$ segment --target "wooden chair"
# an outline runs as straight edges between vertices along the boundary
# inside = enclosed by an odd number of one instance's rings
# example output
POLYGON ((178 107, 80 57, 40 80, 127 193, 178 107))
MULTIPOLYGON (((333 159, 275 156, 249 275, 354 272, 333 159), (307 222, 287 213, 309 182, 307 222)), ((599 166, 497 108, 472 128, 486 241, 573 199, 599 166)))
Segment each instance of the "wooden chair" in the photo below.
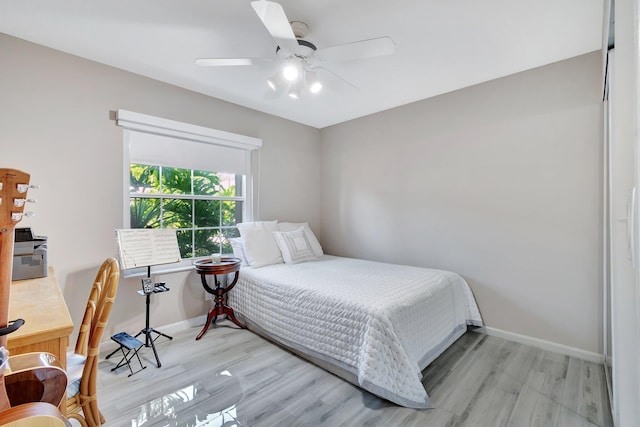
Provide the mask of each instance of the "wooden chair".
POLYGON ((69 385, 67 389, 67 417, 75 419, 84 427, 93 427, 102 425, 105 420, 99 409, 97 399, 97 370, 99 359, 100 342, 116 296, 119 278, 119 267, 117 261, 113 258, 109 258, 102 264, 93 284, 89 297, 74 352, 67 355, 67 371, 69 378, 69 385))

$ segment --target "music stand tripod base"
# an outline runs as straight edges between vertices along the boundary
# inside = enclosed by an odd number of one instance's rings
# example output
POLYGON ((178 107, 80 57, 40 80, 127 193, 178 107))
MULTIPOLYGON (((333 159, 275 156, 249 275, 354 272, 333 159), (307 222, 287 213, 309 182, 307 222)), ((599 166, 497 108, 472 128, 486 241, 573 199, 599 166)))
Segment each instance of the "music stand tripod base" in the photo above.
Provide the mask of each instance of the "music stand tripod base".
POLYGON ((146 296, 146 319, 145 328, 135 335, 135 338, 143 334, 145 335, 144 346, 152 348, 156 361, 158 369, 162 366, 155 345, 155 340, 162 336, 172 341, 173 337, 156 330, 150 327, 150 295, 153 293, 165 292, 169 290, 164 284, 156 284, 152 292, 144 292, 140 290, 137 292, 146 296), (154 339, 153 333, 158 334, 154 339))

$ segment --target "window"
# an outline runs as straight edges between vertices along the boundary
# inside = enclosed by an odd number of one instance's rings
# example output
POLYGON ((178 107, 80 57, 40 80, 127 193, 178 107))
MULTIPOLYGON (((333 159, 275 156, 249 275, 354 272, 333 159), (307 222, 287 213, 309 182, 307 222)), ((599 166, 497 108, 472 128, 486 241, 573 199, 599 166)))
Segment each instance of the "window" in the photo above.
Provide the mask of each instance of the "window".
MULTIPOLYGON (((236 224, 253 219, 255 206, 253 202, 254 188, 252 164, 252 153, 261 148, 262 140, 255 138, 118 109, 117 124, 124 129, 124 213, 123 226, 134 228, 172 228, 177 230, 178 240, 185 267, 191 264, 190 258, 207 256, 213 253, 228 253, 232 251, 227 239, 238 236, 236 224)), ((181 266, 167 266, 167 270, 181 269, 181 266)))
POLYGON ((130 228, 176 228, 181 257, 188 258, 207 256, 213 253, 232 253, 231 246, 227 239, 240 236, 235 225, 243 220, 245 203, 244 192, 244 176, 232 174, 132 163, 129 168, 130 174, 130 228))

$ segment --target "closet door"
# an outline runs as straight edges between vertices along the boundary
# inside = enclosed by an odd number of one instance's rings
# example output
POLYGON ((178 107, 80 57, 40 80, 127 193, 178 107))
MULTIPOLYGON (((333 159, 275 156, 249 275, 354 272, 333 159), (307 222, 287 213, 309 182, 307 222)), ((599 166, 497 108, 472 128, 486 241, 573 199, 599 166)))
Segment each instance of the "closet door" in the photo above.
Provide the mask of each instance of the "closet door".
POLYGON ((639 49, 637 0, 615 0, 615 49, 609 53, 610 74, 609 87, 609 116, 610 190, 610 228, 611 292, 610 292, 612 380, 613 402, 613 417, 617 427, 637 426, 640 419, 640 259, 638 251, 638 203, 635 190, 640 184, 640 153, 638 141, 639 85, 638 65, 639 49))
POLYGON ((613 57, 613 51, 609 51, 608 56, 604 91, 603 126, 603 210, 603 324, 603 348, 605 375, 609 400, 613 409, 612 368, 612 305, 611 295, 612 271, 611 267, 612 263, 611 237, 613 226, 611 213, 612 207, 611 195, 612 191, 612 168, 611 161, 612 157, 611 146, 611 126, 610 119, 611 115, 609 97, 609 86, 613 57))

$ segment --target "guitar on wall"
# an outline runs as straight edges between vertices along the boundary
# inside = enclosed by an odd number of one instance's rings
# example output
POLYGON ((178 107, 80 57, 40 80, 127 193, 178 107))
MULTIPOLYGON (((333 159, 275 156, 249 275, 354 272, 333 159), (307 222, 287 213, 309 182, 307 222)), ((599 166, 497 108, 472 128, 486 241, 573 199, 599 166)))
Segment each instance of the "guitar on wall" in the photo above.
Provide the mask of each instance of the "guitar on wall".
MULTIPOLYGON (((28 425, 28 420, 50 426, 67 426, 68 422, 55 407, 62 401, 67 383, 66 374, 53 355, 34 353, 18 356, 14 359, 17 365, 14 373, 9 369, 5 379, 5 368, 7 368, 6 352, 1 352, 0 371, 0 425, 23 419, 24 423, 14 425, 28 425), (12 399, 7 393, 7 384, 10 390, 16 389, 20 391, 17 396, 12 392, 12 399), (39 377, 44 378, 47 382, 41 382, 39 377), (52 407, 42 402, 53 403, 52 407), (22 405, 26 402, 36 402, 22 405), (31 397, 24 394, 31 393, 31 397), (44 424, 45 420, 50 424, 44 424)), ((7 334, 18 329, 24 323, 22 319, 9 322, 8 313, 13 261, 14 233, 15 225, 23 218, 27 192, 30 187, 29 183, 30 175, 24 172, 13 169, 0 169, 0 348, 7 346, 7 334)), ((11 365, 15 362, 10 358, 11 365)))

